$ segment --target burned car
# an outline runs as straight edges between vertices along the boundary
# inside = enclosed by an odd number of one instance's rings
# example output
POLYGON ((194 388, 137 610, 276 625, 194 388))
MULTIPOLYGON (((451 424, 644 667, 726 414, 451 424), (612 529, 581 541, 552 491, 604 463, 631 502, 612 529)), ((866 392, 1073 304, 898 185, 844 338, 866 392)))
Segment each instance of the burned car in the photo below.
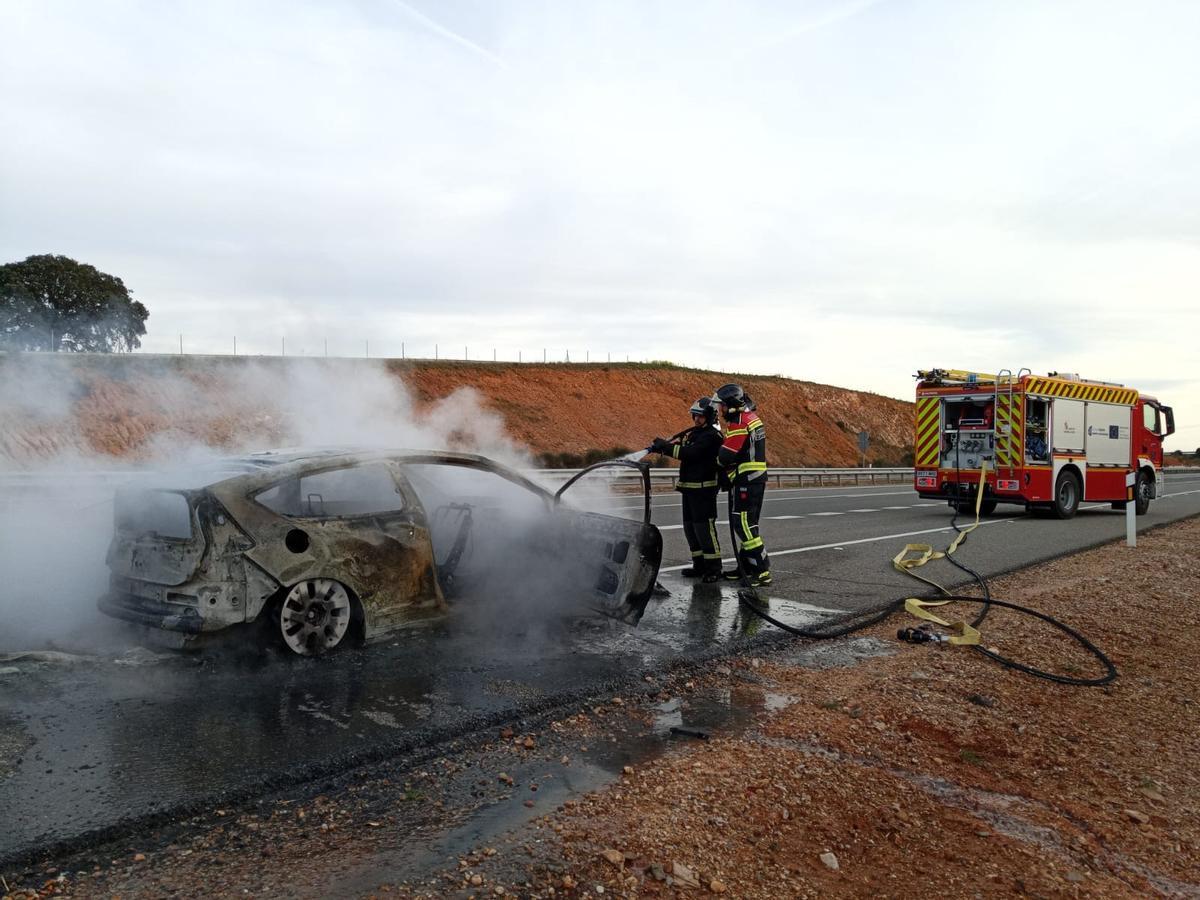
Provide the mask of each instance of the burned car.
POLYGON ((632 624, 638 623, 654 588, 662 554, 662 536, 649 519, 649 478, 643 471, 645 506, 643 522, 570 508, 561 499, 576 477, 554 495, 515 471, 476 454, 425 451, 295 451, 260 454, 228 461, 199 479, 200 487, 121 490, 115 499, 114 534, 107 557, 111 588, 97 603, 107 615, 181 635, 180 645, 223 629, 257 623, 268 637, 300 655, 315 655, 354 641, 368 641, 405 625, 442 614, 456 596, 475 602, 537 603, 569 612, 580 605, 632 624))

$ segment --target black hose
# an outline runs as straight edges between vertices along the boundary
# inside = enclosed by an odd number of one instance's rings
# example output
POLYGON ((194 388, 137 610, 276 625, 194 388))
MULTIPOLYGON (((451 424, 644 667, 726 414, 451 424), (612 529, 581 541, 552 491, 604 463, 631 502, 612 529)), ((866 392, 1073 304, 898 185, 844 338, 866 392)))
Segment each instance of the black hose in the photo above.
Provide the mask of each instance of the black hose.
MULTIPOLYGON (((970 645, 972 649, 1005 666, 1042 679, 1073 686, 1101 686, 1112 682, 1118 675, 1117 669, 1105 653, 1079 632, 1059 620, 1030 608, 992 598, 985 598, 962 595, 936 595, 925 600, 965 601, 1007 608, 1042 620, 1068 635, 1098 660, 1105 671, 1104 676, 1089 679, 1060 675, 1021 663, 978 645, 970 645)), ((797 636, 821 640, 839 637, 879 623, 904 607, 906 598, 889 601, 880 607, 842 619, 833 627, 823 626, 799 628, 783 622, 770 615, 760 604, 754 590, 738 590, 739 602, 769 623, 797 636)))
POLYGON ((954 601, 985 602, 991 605, 1007 608, 1032 616, 1046 622, 1065 633, 1082 646, 1098 660, 1105 669, 1105 674, 1098 678, 1086 679, 1060 675, 1035 668, 1007 658, 980 645, 972 645, 972 649, 990 658, 1006 667, 1015 669, 1040 678, 1063 684, 1079 686, 1100 686, 1112 682, 1118 675, 1118 671, 1107 655, 1077 630, 1050 616, 1030 608, 992 598, 986 601, 981 598, 962 595, 947 595, 938 599, 954 601))
MULTIPOLYGON (((985 577, 981 573, 958 561, 952 553, 944 557, 958 568, 971 576, 979 584, 983 597, 975 597, 945 593, 921 598, 933 601, 966 601, 981 604, 982 608, 970 625, 978 630, 993 605, 1014 610, 1044 621, 1065 633, 1096 658, 1105 670, 1105 674, 1097 678, 1088 679, 1056 674, 1012 660, 978 645, 970 645, 972 649, 1008 668, 1060 684, 1076 686, 1102 686, 1116 679, 1118 671, 1109 658, 1094 644, 1079 632, 1059 620, 1030 608, 993 598, 985 577)), ((783 622, 770 615, 761 603, 756 591, 742 572, 742 588, 738 592, 739 602, 764 620, 796 636, 823 640, 841 637, 882 622, 904 607, 906 598, 891 600, 871 609, 851 614, 829 624, 799 628, 783 622)), ((961 536, 965 531, 957 525, 961 493, 961 471, 959 467, 959 442, 955 436, 956 489, 960 497, 954 500, 951 527, 961 536)), ((985 481, 982 477, 978 490, 982 496, 985 481)))

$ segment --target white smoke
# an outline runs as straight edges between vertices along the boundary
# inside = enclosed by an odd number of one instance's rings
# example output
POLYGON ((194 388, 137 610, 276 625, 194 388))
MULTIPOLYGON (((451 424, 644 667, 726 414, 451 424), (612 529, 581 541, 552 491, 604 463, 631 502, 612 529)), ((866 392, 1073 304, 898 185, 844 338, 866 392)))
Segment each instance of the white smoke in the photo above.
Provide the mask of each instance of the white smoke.
MULTIPOLYGON (((203 480, 199 471, 219 458, 282 447, 321 447, 458 450, 478 453, 525 471, 533 466, 531 454, 509 437, 502 416, 485 408, 476 392, 466 389, 419 407, 399 377, 388 372, 385 363, 345 360, 229 361, 162 359, 160 366, 143 356, 101 360, 105 382, 98 388, 88 357, 78 361, 40 354, 0 355, 0 569, 7 578, 0 595, 0 613, 7 626, 0 631, 0 651, 50 646, 87 650, 111 641, 116 623, 96 611, 95 602, 108 586, 105 552, 112 533, 112 497, 117 485, 131 483, 183 486, 203 480), (100 435, 129 438, 137 463, 93 449, 100 435), (107 410, 94 396, 115 382, 129 390, 121 395, 122 409, 107 410)), ((572 493, 588 507, 603 506, 609 498, 605 487, 572 493)))

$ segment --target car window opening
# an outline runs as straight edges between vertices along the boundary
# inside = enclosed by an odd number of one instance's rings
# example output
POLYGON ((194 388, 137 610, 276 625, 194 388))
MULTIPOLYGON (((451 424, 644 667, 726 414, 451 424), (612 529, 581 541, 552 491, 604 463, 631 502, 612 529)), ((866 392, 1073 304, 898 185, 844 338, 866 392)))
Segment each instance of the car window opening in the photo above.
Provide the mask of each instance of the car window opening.
POLYGON ((257 494, 255 500, 278 514, 302 518, 335 518, 366 515, 375 515, 403 511, 405 507, 403 496, 389 469, 380 462, 324 471, 291 478, 257 494))
POLYGON ((193 538, 193 526, 191 505, 186 495, 180 492, 156 490, 122 490, 117 492, 115 500, 115 520, 117 528, 120 532, 136 536, 151 535, 167 540, 184 541, 193 538))

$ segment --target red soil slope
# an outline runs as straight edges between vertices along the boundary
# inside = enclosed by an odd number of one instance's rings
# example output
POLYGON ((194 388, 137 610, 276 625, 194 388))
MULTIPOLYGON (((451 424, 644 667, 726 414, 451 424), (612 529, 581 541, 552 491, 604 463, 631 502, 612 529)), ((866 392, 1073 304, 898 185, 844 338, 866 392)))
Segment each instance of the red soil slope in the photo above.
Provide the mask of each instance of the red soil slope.
MULTIPOLYGON (((0 354, 0 467, 24 467, 58 455, 101 455, 142 460, 160 455, 162 446, 193 444, 236 451, 305 442, 305 428, 277 401, 278 386, 301 374, 318 375, 329 396, 353 397, 363 383, 402 382, 411 396, 416 418, 462 388, 473 389, 482 408, 501 417, 510 438, 544 460, 578 465, 577 458, 621 448, 643 448, 656 435, 668 436, 690 425, 687 407, 725 382, 739 381, 754 398, 767 428, 771 463, 780 466, 846 466, 858 464, 857 432, 871 433, 870 463, 900 465, 911 459, 911 403, 876 395, 779 377, 740 376, 666 366, 630 364, 517 364, 383 360, 351 360, 68 354, 0 354), (246 372, 266 375, 247 389, 246 372)), ((380 417, 398 413, 380 408, 380 417)))

